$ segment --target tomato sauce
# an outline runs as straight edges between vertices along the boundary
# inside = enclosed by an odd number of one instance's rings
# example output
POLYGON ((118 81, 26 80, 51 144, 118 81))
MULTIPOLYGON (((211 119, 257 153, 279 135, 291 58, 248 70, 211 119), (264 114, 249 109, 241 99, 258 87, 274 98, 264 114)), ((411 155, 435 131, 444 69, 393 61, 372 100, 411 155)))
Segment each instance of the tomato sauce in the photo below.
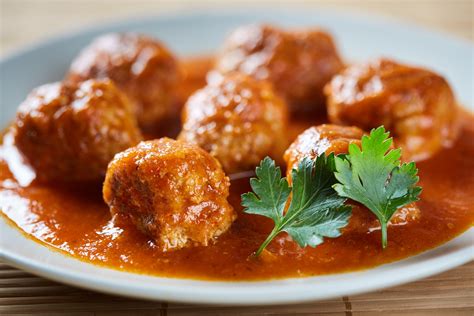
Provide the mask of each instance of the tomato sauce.
MULTIPOLYGON (((230 201, 238 212, 239 217, 228 232, 219 237, 213 245, 163 252, 133 226, 118 226, 113 224, 108 208, 103 201, 101 183, 74 186, 37 184, 34 180, 34 173, 21 162, 21 157, 11 142, 11 136, 7 133, 0 149, 0 209, 5 218, 28 236, 47 246, 85 262, 125 271, 161 276, 213 280, 254 280, 309 276, 359 270, 402 259, 430 249, 448 241, 470 228, 474 223, 474 141, 474 116, 467 112, 462 117, 463 131, 453 148, 446 148, 427 160, 418 163, 420 184, 423 188, 421 199, 418 203, 421 213, 420 219, 405 225, 391 226, 388 231, 389 243, 386 249, 382 250, 380 231, 376 229, 366 233, 348 232, 335 239, 326 239, 323 244, 315 248, 300 248, 285 234, 280 234, 268 247, 263 256, 257 259, 251 256, 272 229, 272 222, 260 216, 244 214, 240 205, 240 195, 250 190, 248 178, 232 180, 230 201)), ((187 72, 187 84, 182 87, 183 100, 193 91, 204 84, 205 74, 211 64, 207 58, 188 60, 184 65, 187 72)), ((290 137, 294 137, 305 128, 322 123, 327 119, 321 115, 310 120, 295 120, 289 133, 290 137)), ((179 128, 171 126, 163 133, 173 136, 179 128)))

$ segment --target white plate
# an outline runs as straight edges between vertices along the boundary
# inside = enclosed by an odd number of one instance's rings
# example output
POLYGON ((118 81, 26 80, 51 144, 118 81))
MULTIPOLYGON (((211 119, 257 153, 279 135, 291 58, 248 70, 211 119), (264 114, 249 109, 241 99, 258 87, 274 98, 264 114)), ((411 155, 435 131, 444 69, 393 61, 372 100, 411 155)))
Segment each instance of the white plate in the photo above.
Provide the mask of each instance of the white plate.
MULTIPOLYGON (((363 60, 380 56, 391 56, 403 61, 427 66, 445 75, 453 86, 459 100, 473 110, 473 47, 471 43, 383 19, 376 19, 365 16, 318 10, 312 12, 288 10, 282 11, 257 10, 250 13, 230 13, 184 14, 178 16, 143 18, 96 27, 77 33, 53 39, 31 47, 5 58, 0 62, 1 114, 0 126, 5 126, 13 117, 17 106, 31 89, 40 84, 60 79, 73 57, 96 35, 112 31, 133 31, 151 34, 161 39, 181 55, 214 52, 228 32, 239 25, 259 21, 263 21, 290 26, 320 25, 333 33, 345 58, 349 60, 363 60)), ((280 304, 316 300, 371 291, 408 282, 444 271, 474 259, 474 228, 440 247, 411 258, 365 271, 307 278, 259 282, 213 282, 162 278, 121 272, 84 263, 51 250, 25 237, 15 228, 0 219, 0 258, 18 267, 42 276, 73 285, 105 292, 141 298, 196 303, 237 304, 280 304)))

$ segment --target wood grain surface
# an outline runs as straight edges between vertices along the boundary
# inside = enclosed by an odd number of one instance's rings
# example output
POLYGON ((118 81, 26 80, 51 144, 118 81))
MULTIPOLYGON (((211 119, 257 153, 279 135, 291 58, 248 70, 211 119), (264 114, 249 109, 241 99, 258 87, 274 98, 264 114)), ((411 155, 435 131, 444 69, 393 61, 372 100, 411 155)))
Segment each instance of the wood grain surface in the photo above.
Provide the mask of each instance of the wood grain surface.
MULTIPOLYGON (((339 298, 306 304, 264 307, 218 307, 149 302, 106 295, 79 289, 49 281, 0 263, 0 315, 126 315, 192 315, 196 314, 217 315, 380 315, 383 311, 383 315, 474 315, 474 261, 466 265, 433 277, 401 286, 363 295, 339 298)), ((288 1, 202 1, 104 0, 100 1, 84 0, 0 0, 0 56, 23 45, 90 24, 136 15, 151 14, 166 14, 173 12, 216 9, 243 6, 250 8, 255 5, 300 6, 316 9, 322 7, 359 11, 388 16, 454 35, 472 41, 473 37, 473 0, 420 0, 416 1, 402 0, 372 0, 352 1, 346 0, 288 1)))

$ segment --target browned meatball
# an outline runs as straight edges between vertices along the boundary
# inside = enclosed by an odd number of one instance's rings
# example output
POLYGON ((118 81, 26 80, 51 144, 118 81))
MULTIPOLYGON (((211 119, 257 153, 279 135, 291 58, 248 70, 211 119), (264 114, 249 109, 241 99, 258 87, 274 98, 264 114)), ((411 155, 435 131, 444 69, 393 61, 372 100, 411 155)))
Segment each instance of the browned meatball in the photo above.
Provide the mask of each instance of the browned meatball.
POLYGON ((37 173, 37 179, 41 181, 58 181, 65 182, 102 180, 105 175, 107 165, 116 153, 136 144, 141 140, 141 134, 131 110, 129 101, 124 94, 117 89, 111 81, 88 80, 76 86, 65 85, 60 83, 48 84, 35 89, 19 107, 15 123, 13 127, 16 145, 37 173))
MULTIPOLYGON (((285 153, 284 158, 287 163, 287 178, 291 184, 291 170, 296 167, 303 158, 308 157, 315 158, 323 153, 328 154, 333 153, 337 155, 347 153, 349 145, 353 143, 360 146, 362 137, 365 133, 359 128, 326 124, 309 128, 297 137, 297 138, 290 146, 285 153)), ((370 211, 360 204, 355 202, 351 202, 353 207, 352 214, 349 224, 344 231, 365 233, 370 230, 377 229, 380 227, 376 217, 370 211)), ((388 225, 403 225, 416 220, 420 217, 420 210, 414 202, 400 209, 395 213, 388 225)))
POLYGON ((252 169, 267 155, 279 159, 287 145, 287 138, 285 134, 287 123, 287 115, 285 103, 274 94, 271 85, 263 81, 258 81, 237 72, 224 77, 215 78, 204 88, 198 91, 189 98, 183 110, 182 118, 183 126, 179 139, 196 144, 210 153, 218 159, 227 173, 232 173, 252 169))
POLYGON ((397 144, 402 148, 405 159, 419 160, 427 158, 436 152, 443 146, 449 146, 455 139, 459 130, 457 122, 458 109, 452 92, 447 82, 440 76, 430 71, 424 69, 403 65, 387 59, 381 59, 370 63, 351 66, 332 79, 325 89, 328 99, 328 112, 331 123, 355 125, 367 130, 383 125, 391 132, 397 144))
POLYGON ((349 144, 354 143, 360 145, 360 141, 364 133, 362 130, 356 127, 348 127, 326 124, 321 125, 309 128, 299 135, 286 151, 284 156, 287 166, 287 177, 291 182, 291 173, 292 169, 297 168, 298 164, 306 157, 315 158, 323 153, 327 154, 332 153, 336 154, 347 153, 349 144))
POLYGON ((118 87, 124 91, 131 101, 140 126, 150 128, 168 118, 179 114, 179 109, 177 103, 177 89, 180 81, 181 75, 177 60, 173 55, 161 42, 145 36, 129 33, 123 34, 108 34, 97 38, 87 47, 81 53, 73 62, 66 80, 73 82, 83 81, 92 78, 110 78, 118 87))
POLYGON ((166 138, 142 142, 136 146, 116 155, 114 159, 109 165, 103 191, 104 200, 109 206, 112 214, 118 214, 127 215, 138 228, 156 241, 157 245, 164 251, 195 245, 207 245, 216 237, 227 231, 233 221, 236 217, 236 213, 227 201, 230 183, 217 160, 199 147, 187 143, 166 138))
POLYGON ((267 79, 273 83, 275 90, 283 96, 292 112, 320 111, 325 109, 325 99, 323 93, 323 87, 333 76, 342 69, 343 64, 331 37, 328 33, 318 30, 292 31, 285 31, 269 25, 251 25, 238 28, 225 42, 222 52, 216 62, 216 68, 223 73, 238 71, 248 74, 257 79, 267 79))

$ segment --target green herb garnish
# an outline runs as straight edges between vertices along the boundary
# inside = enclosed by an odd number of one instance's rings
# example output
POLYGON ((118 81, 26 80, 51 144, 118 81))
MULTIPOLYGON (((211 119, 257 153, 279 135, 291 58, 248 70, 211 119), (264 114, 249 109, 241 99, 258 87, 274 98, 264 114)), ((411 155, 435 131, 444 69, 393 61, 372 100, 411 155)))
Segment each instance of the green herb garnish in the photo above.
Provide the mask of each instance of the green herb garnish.
POLYGON ((398 208, 420 199, 418 197, 421 192, 421 187, 415 186, 419 179, 417 175, 418 170, 414 162, 400 164, 401 150, 397 149, 389 150, 392 144, 392 138, 388 138, 389 134, 382 126, 372 130, 369 136, 363 136, 361 148, 355 144, 349 145, 349 154, 335 157, 336 171, 335 176, 340 183, 334 185, 334 189, 338 192, 340 196, 349 198, 362 204, 371 210, 376 216, 381 224, 382 240, 383 249, 387 246, 387 225, 391 218, 398 208))
POLYGON ((271 218, 275 222, 275 227, 254 255, 258 256, 273 239, 281 232, 286 232, 302 247, 310 246, 315 247, 323 242, 323 237, 335 238, 341 235, 340 229, 347 225, 351 214, 351 206, 344 206, 345 198, 338 195, 333 187, 337 182, 334 175, 335 167, 335 158, 332 154, 327 157, 322 155, 313 160, 306 158, 298 164, 298 168, 292 170, 293 187, 289 186, 286 178, 282 178, 280 168, 275 166, 275 162, 267 156, 256 169, 257 178, 252 178, 250 181, 253 192, 242 194, 242 204, 245 208, 245 213, 256 214, 271 218), (290 205, 285 213, 285 211, 290 194, 292 194, 290 205))

